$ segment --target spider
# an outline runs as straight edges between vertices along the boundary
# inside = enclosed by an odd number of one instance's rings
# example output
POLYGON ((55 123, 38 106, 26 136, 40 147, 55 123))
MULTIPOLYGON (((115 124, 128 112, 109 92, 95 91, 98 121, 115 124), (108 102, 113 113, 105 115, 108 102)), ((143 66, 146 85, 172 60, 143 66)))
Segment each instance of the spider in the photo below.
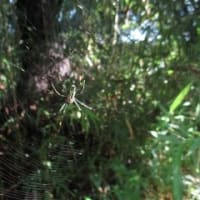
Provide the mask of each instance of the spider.
MULTIPOLYGON (((72 84, 70 91, 70 95, 68 96, 66 96, 60 93, 55 87, 53 83, 51 83, 51 85, 53 89, 57 95, 65 98, 68 104, 75 104, 79 110, 82 110, 80 106, 82 106, 90 110, 93 110, 92 107, 89 106, 84 103, 76 98, 77 90, 77 88, 75 84, 72 84)), ((83 90, 85 85, 85 80, 83 83, 83 89, 82 87, 81 91, 83 90)))

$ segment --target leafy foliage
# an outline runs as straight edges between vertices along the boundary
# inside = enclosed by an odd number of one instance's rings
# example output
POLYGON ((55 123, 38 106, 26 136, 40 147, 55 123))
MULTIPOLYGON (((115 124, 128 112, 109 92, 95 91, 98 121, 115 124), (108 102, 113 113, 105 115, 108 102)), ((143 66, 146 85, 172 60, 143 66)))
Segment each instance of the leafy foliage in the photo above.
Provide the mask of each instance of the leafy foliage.
POLYGON ((20 77, 24 70, 20 60, 21 53, 19 47, 21 42, 15 17, 16 1, 8 1, 4 0, 1 4, 0 11, 0 111, 0 155, 1 169, 0 194, 10 197, 15 194, 16 199, 22 199, 21 195, 37 195, 37 199, 81 199, 88 200, 101 199, 105 200, 116 199, 122 200, 141 199, 199 199, 200 174, 200 115, 199 78, 200 72, 199 65, 200 23, 199 16, 200 8, 199 1, 146 1, 117 0, 113 1, 63 1, 57 20, 60 33, 54 33, 56 37, 64 43, 64 55, 69 57, 73 65, 73 70, 70 76, 61 83, 53 83, 50 91, 26 106, 22 99, 17 95, 17 88, 20 77), (11 173, 14 181, 7 180, 11 173))

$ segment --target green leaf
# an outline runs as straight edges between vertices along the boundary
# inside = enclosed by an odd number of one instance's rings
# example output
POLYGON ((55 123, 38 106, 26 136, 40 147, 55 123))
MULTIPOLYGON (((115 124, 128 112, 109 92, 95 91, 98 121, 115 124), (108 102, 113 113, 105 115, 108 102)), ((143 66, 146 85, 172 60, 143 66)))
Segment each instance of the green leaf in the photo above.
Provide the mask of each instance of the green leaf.
POLYGON ((181 200, 183 195, 183 193, 182 186, 183 188, 182 181, 181 168, 180 170, 181 166, 181 162, 182 150, 182 145, 180 145, 178 146, 174 149, 173 166, 173 194, 174 200, 181 200))
POLYGON ((192 83, 190 83, 186 85, 181 91, 170 106, 169 113, 170 111, 170 114, 174 113, 174 112, 183 101, 189 92, 191 87, 192 83))

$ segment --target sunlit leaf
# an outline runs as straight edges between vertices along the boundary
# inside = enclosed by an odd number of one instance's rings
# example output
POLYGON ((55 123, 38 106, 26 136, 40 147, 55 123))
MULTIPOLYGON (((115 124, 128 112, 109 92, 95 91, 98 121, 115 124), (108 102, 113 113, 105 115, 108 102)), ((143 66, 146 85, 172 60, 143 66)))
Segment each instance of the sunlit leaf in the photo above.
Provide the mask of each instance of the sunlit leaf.
POLYGON ((192 83, 190 83, 184 87, 175 99, 170 106, 169 112, 172 114, 173 112, 174 114, 174 112, 183 101, 189 92, 191 87, 192 83))

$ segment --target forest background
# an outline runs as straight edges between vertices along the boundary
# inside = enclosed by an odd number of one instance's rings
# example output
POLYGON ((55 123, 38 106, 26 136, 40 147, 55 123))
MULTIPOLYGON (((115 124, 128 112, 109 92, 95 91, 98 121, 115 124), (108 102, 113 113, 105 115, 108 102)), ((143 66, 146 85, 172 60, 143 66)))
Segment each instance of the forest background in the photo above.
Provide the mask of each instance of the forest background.
POLYGON ((16 199, 97 200, 135 200, 139 199, 156 200, 175 200, 188 199, 199 200, 200 194, 200 81, 200 0, 194 0, 167 1, 161 0, 100 0, 48 0, 0 0, 0 6, 0 193, 0 199, 16 199))

